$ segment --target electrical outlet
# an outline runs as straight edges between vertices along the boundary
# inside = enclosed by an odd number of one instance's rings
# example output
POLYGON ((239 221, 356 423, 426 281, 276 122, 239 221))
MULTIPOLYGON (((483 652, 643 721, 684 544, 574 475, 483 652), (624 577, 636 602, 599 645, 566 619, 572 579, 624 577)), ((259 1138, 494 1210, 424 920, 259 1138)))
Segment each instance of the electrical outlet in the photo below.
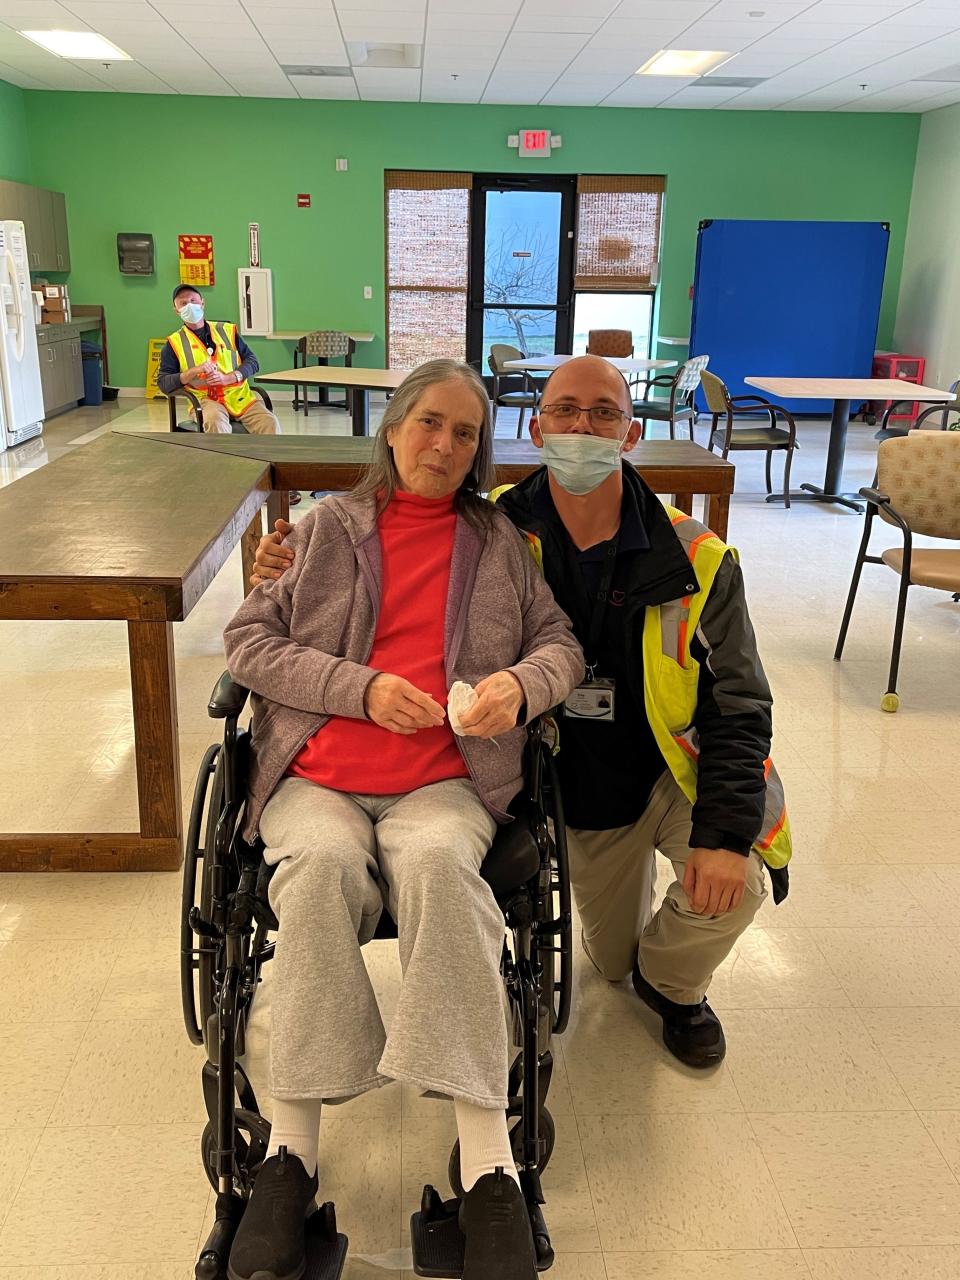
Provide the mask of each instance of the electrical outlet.
POLYGON ((373 296, 373 291, 371 286, 364 286, 363 291, 363 295, 365 300, 371 300, 373 296))

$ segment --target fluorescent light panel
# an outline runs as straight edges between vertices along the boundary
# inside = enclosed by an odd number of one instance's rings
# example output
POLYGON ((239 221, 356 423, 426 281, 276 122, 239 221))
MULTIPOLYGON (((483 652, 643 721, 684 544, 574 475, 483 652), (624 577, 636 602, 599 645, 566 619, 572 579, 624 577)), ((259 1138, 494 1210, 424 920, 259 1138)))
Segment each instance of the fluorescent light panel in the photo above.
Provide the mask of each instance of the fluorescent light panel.
POLYGON ((131 61, 128 55, 102 36, 94 32, 77 32, 61 30, 46 30, 44 31, 21 31, 20 34, 46 50, 64 58, 73 60, 118 61, 131 61))
POLYGON ((723 51, 699 51, 667 49, 658 52, 636 71, 637 75, 688 77, 704 76, 734 57, 734 53, 723 51))

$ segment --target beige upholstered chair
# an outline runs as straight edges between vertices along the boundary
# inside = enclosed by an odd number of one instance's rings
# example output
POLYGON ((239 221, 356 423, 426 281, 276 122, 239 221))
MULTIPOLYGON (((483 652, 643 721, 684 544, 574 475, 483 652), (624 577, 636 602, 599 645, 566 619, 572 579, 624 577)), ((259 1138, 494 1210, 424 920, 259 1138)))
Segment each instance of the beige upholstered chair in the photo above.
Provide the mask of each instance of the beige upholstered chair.
POLYGON ((888 689, 881 701, 881 709, 894 713, 900 705, 896 686, 908 588, 914 584, 952 592, 956 601, 960 595, 960 433, 913 431, 907 436, 890 438, 879 446, 876 486, 859 490, 868 503, 865 526, 834 657, 840 661, 864 562, 887 565, 901 576, 888 689), (874 515, 900 529, 904 545, 883 551, 879 557, 866 554, 874 515), (913 550, 912 540, 914 534, 954 541, 955 547, 913 550))
POLYGON ((634 355, 633 337, 631 331, 622 329, 593 329, 588 331, 588 338, 586 353, 602 356, 628 358, 634 355))
MULTIPOLYGON (((351 365, 351 358, 354 347, 352 341, 346 334, 339 331, 312 331, 300 339, 294 351, 294 367, 307 366, 311 358, 316 359, 318 364, 325 365, 332 359, 343 358, 346 366, 351 365)), ((303 405, 305 416, 309 414, 309 386, 294 386, 294 410, 296 411, 303 405), (302 388, 302 398, 299 394, 302 388)), ((346 402, 330 403, 331 407, 349 408, 350 393, 348 389, 346 402)), ((319 403, 325 404, 323 393, 319 403)))
POLYGON ((712 452, 715 443, 720 446, 722 458, 726 459, 730 451, 747 450, 763 450, 766 454, 766 483, 768 502, 772 497, 771 458, 774 451, 786 451, 783 485, 783 500, 785 508, 790 508, 789 482, 793 452, 796 447, 796 424, 792 414, 783 407, 758 396, 731 397, 724 382, 713 373, 703 370, 701 374, 701 384, 708 410, 712 417, 708 446, 712 452), (755 423, 734 427, 734 414, 764 413, 769 419, 768 423, 755 423), (776 426, 777 414, 787 422, 786 429, 776 426), (719 421, 722 416, 726 424, 721 428, 719 421))

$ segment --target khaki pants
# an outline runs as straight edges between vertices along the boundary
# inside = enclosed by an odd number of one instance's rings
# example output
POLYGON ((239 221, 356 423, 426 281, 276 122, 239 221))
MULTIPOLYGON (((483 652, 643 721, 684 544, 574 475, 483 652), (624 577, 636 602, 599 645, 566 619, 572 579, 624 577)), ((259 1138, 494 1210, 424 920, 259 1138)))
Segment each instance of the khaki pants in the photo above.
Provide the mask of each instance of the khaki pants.
MULTIPOLYGON (((253 434, 280 434, 279 422, 275 415, 267 409, 263 402, 258 398, 253 404, 249 405, 240 420, 247 431, 253 434)), ((207 433, 231 433, 231 421, 225 405, 206 396, 201 402, 202 422, 203 430, 207 433)))
POLYGON ((751 922, 767 894, 762 859, 752 851, 743 898, 737 910, 717 915, 700 915, 692 911, 682 885, 689 844, 692 807, 667 770, 656 785, 643 816, 632 826, 606 831, 568 830, 572 885, 582 923, 584 948, 597 970, 610 981, 620 981, 631 973, 635 959, 644 978, 662 994, 677 1003, 692 1004, 702 1000, 715 970, 751 922), (658 911, 653 912, 657 849, 672 862, 676 878, 658 911))

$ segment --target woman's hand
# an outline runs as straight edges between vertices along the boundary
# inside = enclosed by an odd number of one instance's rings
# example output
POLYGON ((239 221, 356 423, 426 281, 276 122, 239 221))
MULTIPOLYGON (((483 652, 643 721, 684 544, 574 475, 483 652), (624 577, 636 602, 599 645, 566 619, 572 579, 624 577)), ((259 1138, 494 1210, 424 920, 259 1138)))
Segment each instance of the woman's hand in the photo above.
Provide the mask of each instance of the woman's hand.
POLYGON ((258 545, 253 572, 249 580, 254 587, 262 582, 279 579, 285 570, 293 564, 294 552, 281 544, 283 540, 293 529, 293 525, 279 518, 275 523, 275 532, 262 537, 258 545))
POLYGON ((364 708, 369 718, 378 725, 392 732, 404 735, 411 735, 421 729, 433 728, 443 724, 445 717, 444 709, 428 694, 420 690, 403 678, 392 674, 380 672, 367 687, 364 699, 364 708))
POLYGON ((519 714, 525 700, 525 695, 518 679, 511 672, 499 671, 479 682, 474 688, 478 696, 475 704, 459 717, 464 736, 475 736, 485 738, 494 738, 516 727, 519 714))

